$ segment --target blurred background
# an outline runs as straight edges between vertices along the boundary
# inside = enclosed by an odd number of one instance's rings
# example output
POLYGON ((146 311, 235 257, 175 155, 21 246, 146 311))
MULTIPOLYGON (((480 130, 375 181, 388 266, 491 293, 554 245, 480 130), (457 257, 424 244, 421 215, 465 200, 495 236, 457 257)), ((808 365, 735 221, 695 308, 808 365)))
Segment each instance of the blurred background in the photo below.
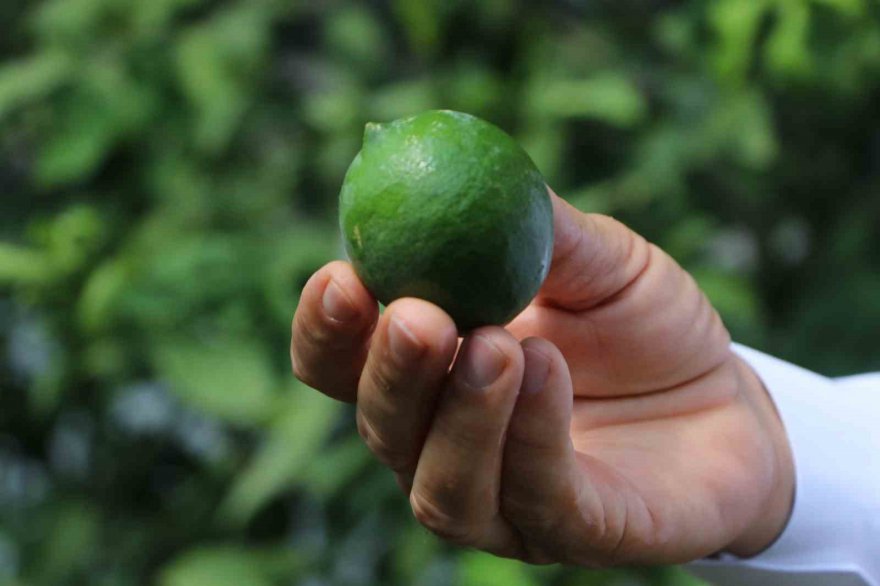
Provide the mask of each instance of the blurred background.
POLYGON ((341 254, 335 203, 345 170, 360 146, 363 125, 439 107, 467 111, 499 124, 523 144, 555 189, 583 210, 613 214, 663 247, 695 275, 738 340, 832 376, 880 368, 880 9, 874 0, 575 0, 535 3, 522 0, 328 1, 224 0, 1 0, 0 5, 0 585, 74 585, 242 586, 298 585, 629 586, 698 584, 677 568, 598 572, 523 565, 446 547, 415 524, 390 475, 372 463, 356 436, 351 409, 310 392, 291 377, 287 354, 289 327, 301 286, 316 268, 341 254))

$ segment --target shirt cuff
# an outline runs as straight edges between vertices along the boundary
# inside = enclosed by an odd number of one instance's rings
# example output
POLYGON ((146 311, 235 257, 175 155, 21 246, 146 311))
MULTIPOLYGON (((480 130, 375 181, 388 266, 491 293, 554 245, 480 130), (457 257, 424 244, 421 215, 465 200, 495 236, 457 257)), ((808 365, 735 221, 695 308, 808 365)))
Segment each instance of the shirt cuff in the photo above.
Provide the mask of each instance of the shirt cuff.
MULTIPOLYGON (((778 410, 792 447, 796 478, 795 498, 792 514, 784 531, 772 545, 759 555, 746 559, 723 554, 720 559, 702 560, 688 565, 690 570, 717 583, 744 583, 718 581, 732 569, 801 574, 800 579, 823 573, 839 577, 819 584, 864 584, 880 586, 880 453, 880 434, 876 432, 880 413, 880 386, 872 393, 846 389, 833 380, 735 343, 732 349, 750 365, 765 385, 778 410)), ((756 584, 782 584, 778 581, 755 581, 756 584)))

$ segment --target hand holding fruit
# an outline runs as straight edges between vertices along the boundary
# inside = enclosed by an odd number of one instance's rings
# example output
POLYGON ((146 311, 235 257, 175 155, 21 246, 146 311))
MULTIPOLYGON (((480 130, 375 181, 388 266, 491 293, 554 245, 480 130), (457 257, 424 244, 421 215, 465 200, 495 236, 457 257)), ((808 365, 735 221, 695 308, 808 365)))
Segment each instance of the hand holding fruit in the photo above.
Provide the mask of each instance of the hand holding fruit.
POLYGON ((686 562, 722 550, 742 555, 755 554, 773 541, 785 524, 793 495, 793 467, 785 432, 759 380, 729 348, 729 335, 715 312, 691 278, 670 257, 610 217, 581 213, 551 194, 554 236, 550 271, 533 301, 505 327, 483 326, 469 331, 456 355, 458 328, 448 313, 432 302, 410 297, 392 301, 380 317, 376 299, 349 263, 334 261, 317 272, 306 285, 294 319, 291 354, 295 374, 306 383, 335 398, 357 403, 358 430, 377 458, 395 472, 419 522, 452 542, 536 563, 559 562, 593 566, 686 562))

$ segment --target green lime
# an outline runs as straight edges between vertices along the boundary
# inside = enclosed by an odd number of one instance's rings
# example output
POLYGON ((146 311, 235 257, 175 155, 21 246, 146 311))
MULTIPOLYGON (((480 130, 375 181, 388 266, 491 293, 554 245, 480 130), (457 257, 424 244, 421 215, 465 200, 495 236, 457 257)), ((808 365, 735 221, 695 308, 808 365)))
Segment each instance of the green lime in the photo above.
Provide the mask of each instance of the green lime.
POLYGON ((417 297, 434 303, 450 314, 462 332, 488 324, 504 325, 521 312, 536 294, 549 270, 553 243, 552 204, 543 178, 527 154, 510 136, 492 124, 467 114, 445 110, 425 112, 385 124, 367 123, 363 146, 347 171, 340 196, 340 222, 349 258, 366 287, 385 305, 400 297, 417 297))

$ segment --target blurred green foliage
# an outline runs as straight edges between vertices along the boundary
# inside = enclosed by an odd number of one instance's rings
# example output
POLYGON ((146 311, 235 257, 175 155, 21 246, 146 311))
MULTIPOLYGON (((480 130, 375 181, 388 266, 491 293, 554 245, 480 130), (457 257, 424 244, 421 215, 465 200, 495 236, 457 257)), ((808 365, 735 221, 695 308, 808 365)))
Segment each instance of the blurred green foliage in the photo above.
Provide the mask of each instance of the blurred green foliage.
POLYGON ((467 111, 494 121, 520 139, 556 190, 582 209, 616 215, 660 245, 694 273, 738 339, 831 375, 880 368, 880 12, 873 0, 560 1, 286 2, 271 0, 3 0, 0 11, 0 583, 15 585, 367 585, 562 586, 695 584, 679 569, 596 572, 527 566, 445 547, 415 524, 389 475, 371 462, 354 431, 351 409, 308 391, 290 376, 286 347, 299 290, 313 270, 341 253, 335 223, 335 197, 367 120, 386 120, 437 106, 467 111))

